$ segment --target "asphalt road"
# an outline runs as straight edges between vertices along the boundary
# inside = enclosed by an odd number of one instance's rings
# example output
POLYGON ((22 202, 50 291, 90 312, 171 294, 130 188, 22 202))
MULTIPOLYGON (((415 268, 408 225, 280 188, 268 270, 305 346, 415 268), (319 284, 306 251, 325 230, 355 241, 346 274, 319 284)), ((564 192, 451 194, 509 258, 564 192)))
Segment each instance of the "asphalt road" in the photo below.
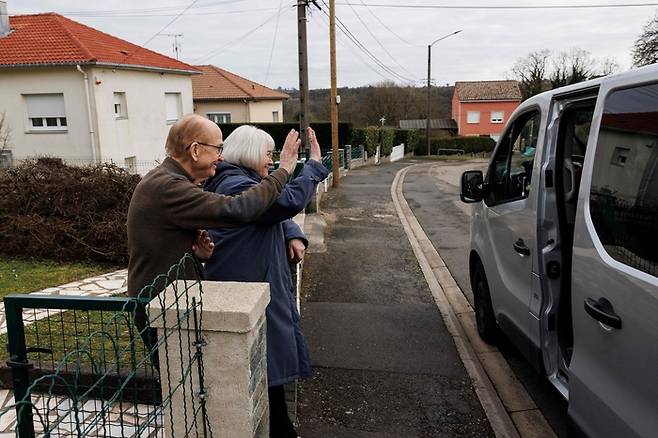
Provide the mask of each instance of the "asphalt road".
POLYGON ((451 337, 445 327, 392 203, 390 189, 395 173, 409 163, 398 163, 352 170, 342 182, 340 188, 331 191, 323 201, 325 217, 328 223, 325 239, 326 253, 310 253, 305 261, 302 304, 302 319, 315 373, 313 378, 301 382, 298 406, 299 432, 302 437, 388 438, 411 437, 492 437, 493 433, 475 394, 451 337))
MULTIPOLYGON (((470 206, 462 203, 459 199, 459 177, 463 171, 471 169, 481 169, 487 164, 480 161, 470 162, 440 162, 417 167, 407 173, 403 189, 405 197, 424 230, 441 255, 453 276, 469 301, 473 304, 468 271, 468 248, 470 236, 470 206)), ((550 424, 559 436, 567 436, 567 404, 558 393, 546 380, 543 376, 539 375, 511 344, 504 342, 497 346, 515 373, 550 424)))

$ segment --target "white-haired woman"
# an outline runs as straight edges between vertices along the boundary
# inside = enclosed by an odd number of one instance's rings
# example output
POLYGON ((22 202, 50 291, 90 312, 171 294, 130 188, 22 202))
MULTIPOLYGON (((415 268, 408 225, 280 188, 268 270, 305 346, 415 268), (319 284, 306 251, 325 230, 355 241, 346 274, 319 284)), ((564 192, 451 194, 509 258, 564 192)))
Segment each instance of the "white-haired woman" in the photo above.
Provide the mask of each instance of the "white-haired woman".
MULTIPOLYGON (((270 405, 270 437, 298 437, 287 413, 283 385, 298 378, 307 377, 311 374, 310 360, 300 325, 300 318, 297 310, 289 263, 298 263, 302 259, 308 243, 302 231, 291 219, 305 208, 312 196, 318 183, 327 178, 328 172, 321 163, 321 152, 314 131, 309 127, 310 158, 299 175, 287 184, 279 197, 266 213, 254 222, 246 226, 209 230, 215 245, 215 251, 204 269, 208 280, 269 282, 271 299, 266 311, 267 335, 267 365, 270 405)), ((252 126, 244 125, 232 132, 224 141, 223 161, 217 164, 215 176, 205 183, 205 190, 227 195, 237 195, 259 183, 268 173, 269 168, 273 164, 272 155, 275 145, 271 136, 265 132, 252 126)))

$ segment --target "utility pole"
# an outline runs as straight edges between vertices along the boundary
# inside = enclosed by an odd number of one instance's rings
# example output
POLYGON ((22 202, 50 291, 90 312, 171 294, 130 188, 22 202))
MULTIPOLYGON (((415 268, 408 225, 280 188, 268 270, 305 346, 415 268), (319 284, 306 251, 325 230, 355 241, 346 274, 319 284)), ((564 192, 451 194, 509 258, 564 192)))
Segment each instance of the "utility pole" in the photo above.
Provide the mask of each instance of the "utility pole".
POLYGON ((181 48, 181 44, 178 39, 183 37, 183 33, 168 33, 166 34, 161 34, 164 36, 173 37, 174 41, 173 42, 173 48, 175 55, 175 57, 178 61, 179 57, 179 53, 181 48))
POLYGON ((427 85, 427 109, 426 132, 426 138, 427 154, 429 157, 431 153, 430 146, 430 125, 431 97, 431 81, 430 77, 431 71, 431 43, 428 47, 428 62, 427 85))
POLYGON ((332 150, 332 174, 333 172, 332 184, 335 188, 339 186, 340 173, 339 166, 340 164, 338 142, 338 114, 337 91, 336 56, 336 23, 335 0, 329 0, 330 16, 330 53, 331 95, 330 99, 331 111, 331 128, 332 150))
POLYGON ((306 27, 307 19, 306 15, 309 2, 308 0, 298 0, 297 4, 298 22, 298 51, 300 100, 300 133, 303 146, 306 151, 308 156, 307 129, 309 125, 308 119, 309 113, 309 94, 308 71, 307 42, 307 32, 306 27))

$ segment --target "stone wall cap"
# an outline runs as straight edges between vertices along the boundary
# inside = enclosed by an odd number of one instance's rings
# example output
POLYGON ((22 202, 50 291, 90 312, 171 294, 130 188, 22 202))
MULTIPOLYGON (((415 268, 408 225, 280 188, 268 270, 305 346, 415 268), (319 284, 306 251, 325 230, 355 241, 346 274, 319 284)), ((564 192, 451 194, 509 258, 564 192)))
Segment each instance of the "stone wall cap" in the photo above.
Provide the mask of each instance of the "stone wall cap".
MULTIPOLYGON (((203 294, 203 318, 202 322, 204 331, 214 331, 244 333, 251 331, 256 325, 263 314, 270 300, 269 283, 241 282, 227 282, 201 281, 201 287, 203 294)), ((169 286, 164 292, 164 300, 154 299, 149 306, 149 312, 153 327, 162 328, 162 318, 156 318, 162 312, 163 306, 168 312, 175 312, 175 295, 174 290, 178 290, 179 298, 184 287, 184 281, 180 280, 169 286)), ((198 299, 200 295, 199 284, 191 285, 187 293, 190 303, 193 296, 198 299)), ((181 302, 180 311, 184 312, 186 306, 181 302)))

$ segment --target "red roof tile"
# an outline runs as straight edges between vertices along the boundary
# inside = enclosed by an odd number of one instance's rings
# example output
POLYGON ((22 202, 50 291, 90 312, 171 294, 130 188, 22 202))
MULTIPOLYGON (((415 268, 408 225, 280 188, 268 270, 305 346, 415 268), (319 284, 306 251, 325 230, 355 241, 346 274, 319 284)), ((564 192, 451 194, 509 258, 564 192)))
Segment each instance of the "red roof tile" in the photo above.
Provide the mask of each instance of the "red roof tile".
POLYGON ((194 66, 203 73, 192 77, 193 99, 202 100, 241 100, 245 99, 250 100, 289 99, 287 94, 279 92, 212 65, 194 66))
POLYGON ((519 87, 518 82, 513 80, 503 80, 501 81, 482 81, 456 82, 454 91, 459 101, 504 100, 521 100, 522 96, 519 87))
POLYGON ((0 67, 69 65, 76 64, 113 64, 134 67, 143 67, 170 70, 178 70, 193 73, 199 72, 189 65, 97 30, 55 13, 44 14, 10 16, 9 21, 12 32, 0 39, 0 67))

